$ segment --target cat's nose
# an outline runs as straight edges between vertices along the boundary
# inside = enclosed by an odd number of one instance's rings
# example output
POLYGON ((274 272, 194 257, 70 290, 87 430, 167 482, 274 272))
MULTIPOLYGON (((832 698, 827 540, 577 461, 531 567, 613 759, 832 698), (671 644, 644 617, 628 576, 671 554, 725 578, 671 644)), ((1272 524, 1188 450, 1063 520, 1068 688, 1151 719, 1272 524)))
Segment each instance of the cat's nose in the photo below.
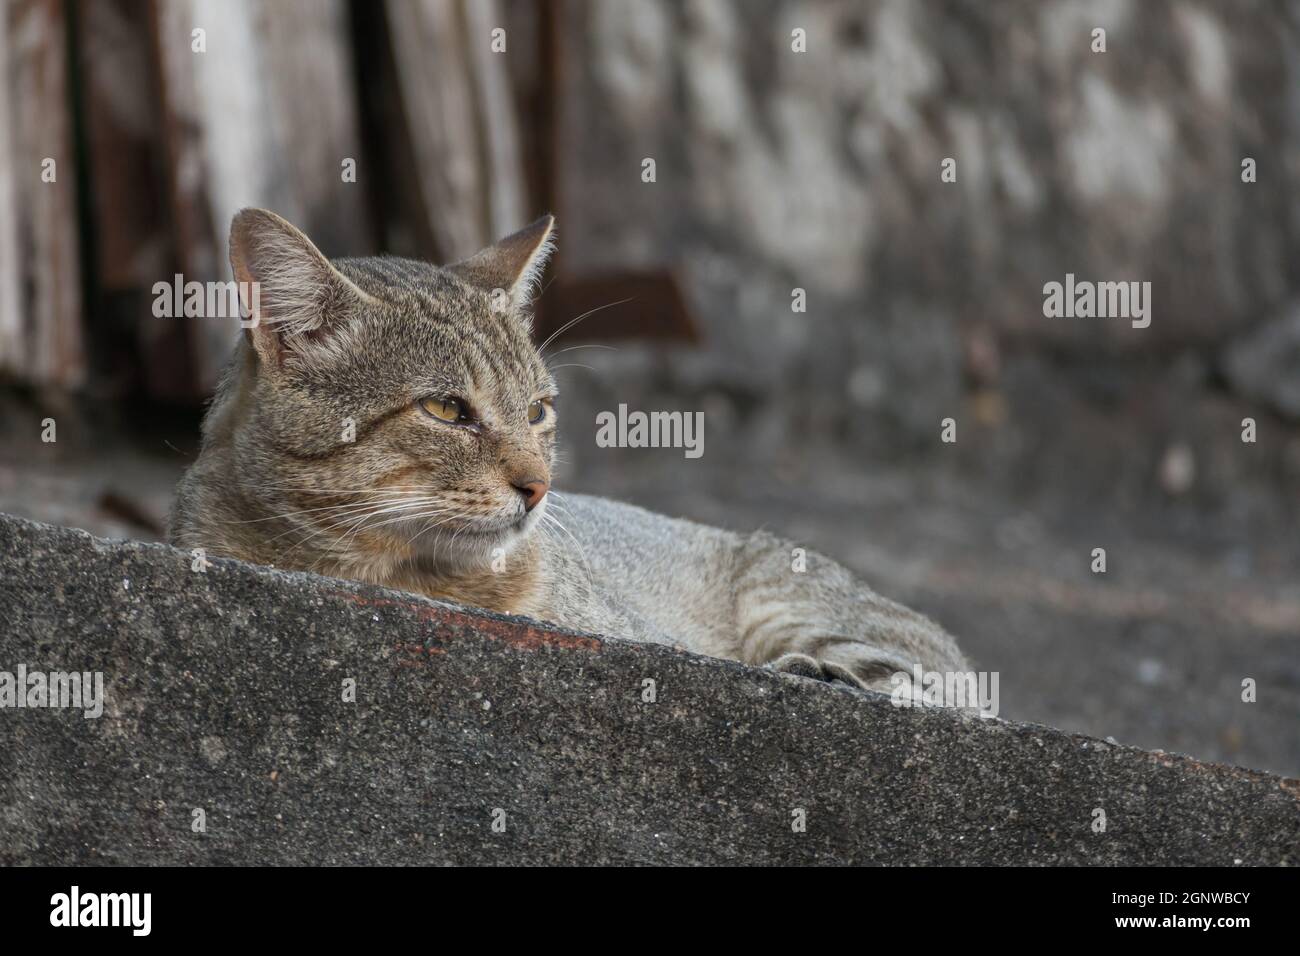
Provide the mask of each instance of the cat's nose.
POLYGON ((514 483, 514 487, 524 498, 524 504, 526 511, 530 511, 540 503, 545 496, 549 488, 549 484, 545 481, 535 479, 522 482, 514 483))

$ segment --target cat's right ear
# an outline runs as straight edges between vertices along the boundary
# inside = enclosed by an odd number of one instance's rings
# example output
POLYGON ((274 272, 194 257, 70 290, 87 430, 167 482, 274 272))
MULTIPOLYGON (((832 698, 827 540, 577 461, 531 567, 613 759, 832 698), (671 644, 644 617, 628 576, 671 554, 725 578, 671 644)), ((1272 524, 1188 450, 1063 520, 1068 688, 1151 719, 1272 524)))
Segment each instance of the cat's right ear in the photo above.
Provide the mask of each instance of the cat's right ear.
POLYGON ((263 363, 279 370, 291 356, 303 354, 349 316, 349 312, 367 297, 364 293, 339 273, 301 231, 279 216, 264 209, 245 208, 232 219, 230 238, 230 262, 247 318, 245 324, 253 346, 263 363))

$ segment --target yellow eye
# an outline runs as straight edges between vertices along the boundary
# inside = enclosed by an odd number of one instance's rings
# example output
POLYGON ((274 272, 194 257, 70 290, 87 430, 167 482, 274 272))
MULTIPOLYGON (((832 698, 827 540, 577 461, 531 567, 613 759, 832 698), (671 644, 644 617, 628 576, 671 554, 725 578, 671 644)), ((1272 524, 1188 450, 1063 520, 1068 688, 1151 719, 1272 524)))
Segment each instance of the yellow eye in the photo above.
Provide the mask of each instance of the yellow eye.
POLYGON ((528 413, 530 424, 537 424, 541 422, 545 419, 547 412, 547 408, 546 403, 542 400, 535 400, 530 405, 528 409, 528 413))
POLYGON ((451 398, 426 397, 420 400, 418 404, 424 412, 441 421, 451 423, 462 421, 466 418, 464 405, 458 400, 451 398))

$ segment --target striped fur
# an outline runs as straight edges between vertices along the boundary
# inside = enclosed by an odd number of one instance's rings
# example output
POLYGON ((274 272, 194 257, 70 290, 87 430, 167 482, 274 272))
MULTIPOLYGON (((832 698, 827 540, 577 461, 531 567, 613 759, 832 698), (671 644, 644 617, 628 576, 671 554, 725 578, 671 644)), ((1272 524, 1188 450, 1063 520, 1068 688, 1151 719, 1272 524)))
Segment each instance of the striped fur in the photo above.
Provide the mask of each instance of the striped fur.
POLYGON ((442 268, 394 257, 327 261, 301 233, 272 213, 246 209, 232 224, 232 263, 237 279, 260 282, 265 315, 239 346, 204 423, 202 452, 178 488, 169 532, 175 544, 220 556, 356 579, 637 640, 684 646, 693 651, 889 691, 900 670, 963 671, 968 668, 952 639, 929 620, 872 592, 837 563, 810 551, 804 570, 795 570, 793 545, 764 534, 737 535, 591 496, 552 493, 528 513, 514 485, 532 478, 549 482, 555 453, 555 384, 531 338, 527 306, 554 238, 550 216, 457 265, 442 268), (456 396, 473 408, 475 427, 438 422, 417 406, 427 396, 456 396), (530 423, 527 409, 539 397, 547 401, 545 420, 530 423), (504 289, 509 308, 493 297, 504 289))

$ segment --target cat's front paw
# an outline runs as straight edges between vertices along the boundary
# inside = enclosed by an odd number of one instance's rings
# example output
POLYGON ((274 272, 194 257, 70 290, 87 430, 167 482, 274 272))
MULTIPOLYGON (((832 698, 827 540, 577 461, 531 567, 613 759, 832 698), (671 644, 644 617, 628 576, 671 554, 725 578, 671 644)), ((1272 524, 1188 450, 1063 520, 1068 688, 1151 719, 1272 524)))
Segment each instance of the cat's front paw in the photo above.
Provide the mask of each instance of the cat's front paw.
POLYGON ((766 664, 768 668, 784 673, 792 674, 824 681, 828 681, 832 679, 823 669, 818 661, 809 655, 798 653, 787 653, 766 664))
POLYGON ((860 645, 837 648, 837 653, 818 658, 799 652, 788 652, 764 665, 781 672, 883 693, 891 693, 895 687, 890 677, 901 670, 905 675, 911 666, 906 661, 860 645))
POLYGON ((818 660, 808 655, 800 653, 788 653, 765 665, 770 668, 785 673, 815 679, 827 683, 844 685, 864 689, 882 689, 877 685, 873 685, 847 668, 832 661, 818 660))

